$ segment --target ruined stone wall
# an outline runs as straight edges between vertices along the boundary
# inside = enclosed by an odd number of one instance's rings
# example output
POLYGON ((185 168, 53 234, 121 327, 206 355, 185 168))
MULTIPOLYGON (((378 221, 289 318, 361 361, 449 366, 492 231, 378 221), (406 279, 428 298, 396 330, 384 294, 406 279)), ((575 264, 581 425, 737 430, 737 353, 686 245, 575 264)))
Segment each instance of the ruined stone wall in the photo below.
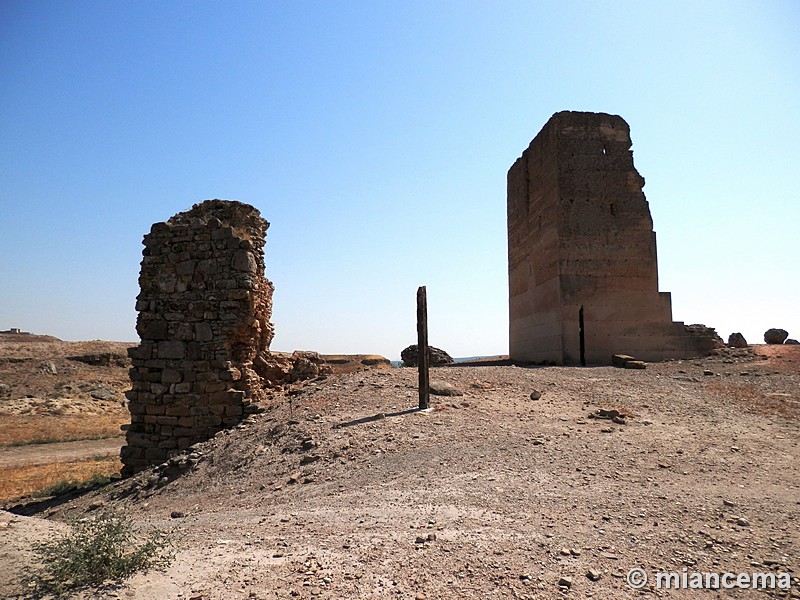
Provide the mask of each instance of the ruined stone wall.
POLYGON ((131 421, 121 455, 124 476, 165 460, 171 453, 212 437, 219 430, 237 424, 254 403, 265 395, 265 384, 252 367, 257 357, 264 363, 273 335, 271 318, 273 285, 264 277, 264 243, 268 224, 254 207, 234 201, 208 200, 164 222, 154 224, 145 239, 139 282, 142 291, 137 298, 139 346, 130 350, 132 390, 128 394, 131 421))
POLYGON ((629 127, 622 117, 596 113, 562 112, 554 115, 508 172, 508 221, 510 312, 510 354, 513 359, 574 364, 580 363, 579 314, 583 306, 586 363, 607 364, 615 353, 631 354, 646 360, 657 360, 701 354, 696 337, 686 335, 682 323, 672 323, 670 295, 658 291, 656 243, 649 207, 642 190, 645 181, 634 168, 629 127))

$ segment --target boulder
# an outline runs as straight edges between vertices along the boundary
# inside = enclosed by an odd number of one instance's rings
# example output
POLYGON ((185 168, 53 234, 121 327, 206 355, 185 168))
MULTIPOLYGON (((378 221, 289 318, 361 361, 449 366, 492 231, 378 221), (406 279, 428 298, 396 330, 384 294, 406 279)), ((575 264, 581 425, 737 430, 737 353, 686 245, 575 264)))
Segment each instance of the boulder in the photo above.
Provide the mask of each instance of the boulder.
POLYGON ((97 387, 90 391, 90 396, 94 399, 108 401, 117 400, 118 394, 116 390, 106 385, 102 385, 97 387))
POLYGON ((434 380, 429 382, 429 388, 430 394, 440 396, 463 396, 464 394, 462 391, 456 388, 451 383, 434 380))
POLYGON ((746 340, 742 333, 736 332, 735 333, 731 333, 728 339, 728 346, 734 348, 746 348, 748 345, 746 340))
POLYGON ((47 374, 53 375, 57 375, 58 371, 56 366, 52 361, 48 361, 40 364, 40 370, 47 374))
POLYGON ((785 330, 776 328, 772 328, 767 330, 764 334, 764 339, 765 343, 770 344, 783 344, 788 337, 788 332, 785 330))
MULTIPOLYGON (((430 366, 440 366, 454 363, 452 357, 445 351, 428 345, 430 366)), ((405 366, 414 367, 418 365, 418 346, 415 344, 404 349, 401 353, 401 357, 405 366)))
POLYGON ((797 340, 792 338, 789 338, 785 340, 784 345, 800 345, 800 341, 797 340))

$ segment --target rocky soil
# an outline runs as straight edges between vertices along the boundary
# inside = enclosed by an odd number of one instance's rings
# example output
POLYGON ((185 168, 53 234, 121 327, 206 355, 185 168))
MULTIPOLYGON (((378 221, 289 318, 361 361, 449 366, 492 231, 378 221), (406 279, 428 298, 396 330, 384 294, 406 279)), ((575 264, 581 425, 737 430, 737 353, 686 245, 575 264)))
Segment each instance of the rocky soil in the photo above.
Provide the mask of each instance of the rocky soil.
POLYGON ((0 334, 0 415, 14 415, 93 414, 124 409, 125 402, 124 392, 131 387, 127 372, 131 362, 127 359, 127 348, 136 344, 116 342, 64 342, 48 336, 24 336, 0 334))
POLYGON ((792 591, 723 590, 702 595, 711 598, 800 597, 800 347, 761 347, 726 351, 707 359, 650 364, 647 369, 486 366, 460 366, 437 368, 431 376, 463 392, 461 396, 434 397, 431 412, 417 412, 416 373, 413 369, 385 369, 339 374, 291 388, 264 412, 158 468, 63 503, 33 504, 0 514, 0 597, 15 597, 31 543, 63 527, 62 520, 111 509, 125 513, 141 527, 155 526, 171 531, 179 552, 169 570, 134 576, 122 589, 103 592, 97 597, 194 599, 285 598, 636 598, 642 594, 690 599, 700 592, 629 588, 624 577, 634 566, 653 571, 792 573, 792 591))

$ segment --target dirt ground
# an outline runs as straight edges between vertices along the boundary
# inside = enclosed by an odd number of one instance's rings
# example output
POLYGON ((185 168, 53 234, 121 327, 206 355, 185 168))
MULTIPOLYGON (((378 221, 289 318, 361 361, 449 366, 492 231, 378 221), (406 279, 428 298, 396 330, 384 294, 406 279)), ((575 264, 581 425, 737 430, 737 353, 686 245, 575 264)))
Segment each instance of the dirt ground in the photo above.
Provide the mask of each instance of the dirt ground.
MULTIPOLYGON (((25 417, 58 416, 77 416, 81 417, 116 414, 122 416, 128 415, 124 393, 130 386, 128 371, 130 365, 126 351, 133 344, 116 342, 63 342, 47 336, 18 336, 0 333, 0 422, 7 429, 16 421, 25 421, 25 417)), ((17 440, 5 440, 0 434, 0 446, 17 440)))
POLYGON ((59 462, 64 462, 114 454, 118 455, 121 447, 124 443, 124 438, 119 437, 115 438, 109 438, 44 444, 40 445, 25 445, 0 448, 0 469, 12 467, 47 464, 59 462))
POLYGON ((463 366, 434 369, 431 379, 451 383, 463 396, 432 396, 434 411, 417 412, 416 370, 382 369, 335 375, 299 386, 264 412, 196 447, 161 471, 148 471, 63 503, 31 505, 0 513, 0 598, 20 595, 19 572, 30 557, 30 544, 62 528, 64 519, 111 509, 126 514, 140 527, 156 526, 171 531, 179 552, 169 570, 134 576, 124 587, 96 595, 105 598, 237 599, 242 598, 581 598, 614 599, 646 595, 693 598, 701 591, 656 589, 655 572, 790 573, 792 590, 725 590, 702 592, 703 598, 800 598, 800 347, 757 347, 753 350, 731 350, 705 359, 649 364, 647 369, 486 366, 463 366), (629 588, 625 575, 639 566, 651 577, 642 591, 629 588), (589 417, 601 409, 618 411, 617 421, 589 417))

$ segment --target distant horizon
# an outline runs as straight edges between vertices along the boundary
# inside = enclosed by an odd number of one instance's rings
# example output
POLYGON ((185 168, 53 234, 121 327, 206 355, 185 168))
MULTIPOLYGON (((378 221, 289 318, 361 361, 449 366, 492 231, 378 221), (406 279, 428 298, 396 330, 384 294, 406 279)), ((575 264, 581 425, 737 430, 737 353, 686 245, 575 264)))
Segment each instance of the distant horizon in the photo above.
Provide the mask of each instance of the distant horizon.
MULTIPOLYGON (((322 355, 332 356, 337 355, 374 355, 381 356, 388 359, 392 363, 403 363, 402 358, 399 357, 402 350, 398 351, 397 358, 392 356, 379 353, 362 351, 363 352, 322 352, 312 348, 303 348, 283 349, 269 348, 270 352, 290 354, 295 351, 312 351, 322 355)), ((86 339, 64 339, 51 334, 26 331, 21 327, 20 335, 29 334, 34 336, 53 337, 62 342, 70 343, 101 342, 129 344, 134 345, 138 345, 141 340, 86 339)), ((509 357, 506 351, 505 353, 499 353, 481 354, 469 356, 451 356, 456 363, 472 360, 509 357)), ((768 344, 763 341, 763 333, 759 342, 753 342, 745 336, 748 346, 780 346, 788 344, 768 344)), ((0 329, 0 334, 9 334, 8 330, 0 329)), ((727 343, 727 336, 723 339, 723 343, 727 343)), ((787 339, 794 339, 790 333, 787 339)), ((693 357, 687 357, 688 360, 693 357)))

